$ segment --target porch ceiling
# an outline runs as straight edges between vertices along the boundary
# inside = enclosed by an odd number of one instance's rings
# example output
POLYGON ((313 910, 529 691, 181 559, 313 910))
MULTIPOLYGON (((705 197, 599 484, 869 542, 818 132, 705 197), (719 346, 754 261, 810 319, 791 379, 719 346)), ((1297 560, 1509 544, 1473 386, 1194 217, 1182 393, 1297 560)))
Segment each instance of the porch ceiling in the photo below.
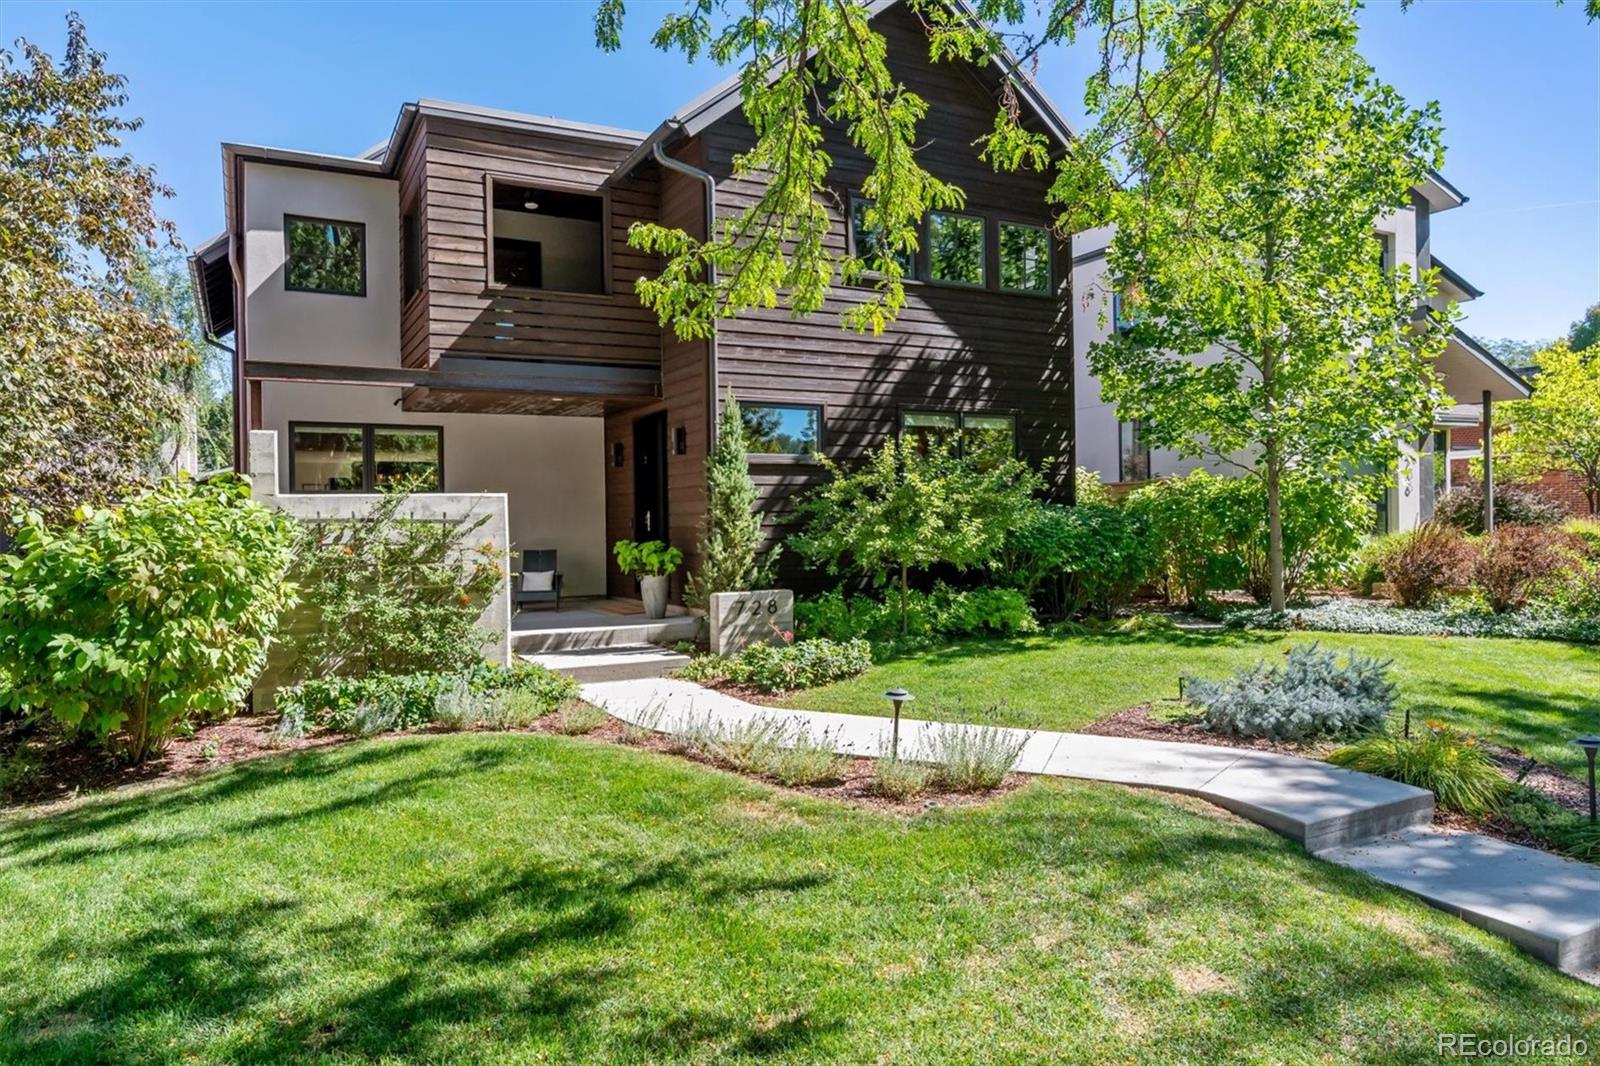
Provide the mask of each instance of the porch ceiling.
POLYGON ((1451 337, 1437 362, 1437 370, 1450 397, 1459 404, 1479 404, 1486 390, 1494 402, 1523 399, 1531 395, 1531 387, 1469 335, 1457 330, 1451 337))
POLYGON ((560 396, 537 393, 472 391, 419 387, 407 389, 402 395, 401 408, 409 412, 550 415, 599 417, 608 413, 652 403, 654 399, 622 396, 560 396))

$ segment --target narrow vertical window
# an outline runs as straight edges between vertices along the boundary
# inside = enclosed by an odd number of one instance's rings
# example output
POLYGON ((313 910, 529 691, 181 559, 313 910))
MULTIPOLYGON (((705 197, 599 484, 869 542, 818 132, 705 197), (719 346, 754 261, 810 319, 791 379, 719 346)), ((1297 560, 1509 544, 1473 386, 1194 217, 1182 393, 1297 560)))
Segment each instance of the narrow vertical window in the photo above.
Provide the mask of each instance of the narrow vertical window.
POLYGON ((1011 223, 1001 223, 999 229, 1000 288, 1007 291, 1044 294, 1050 290, 1050 244, 1049 231, 1043 227, 1011 223))
POLYGON ((868 270, 875 270, 875 261, 886 257, 891 258, 900 265, 903 278, 915 278, 914 263, 910 254, 903 250, 886 248, 884 230, 881 225, 868 225, 869 212, 876 205, 874 200, 852 196, 850 201, 851 253, 865 262, 868 270))
POLYGON ((928 216, 929 276, 931 280, 952 284, 980 287, 986 284, 985 226, 983 218, 977 216, 932 212, 928 216))
POLYGON ((1144 481, 1151 479, 1151 450, 1144 433, 1140 420, 1119 423, 1120 442, 1119 451, 1119 481, 1128 482, 1144 481))

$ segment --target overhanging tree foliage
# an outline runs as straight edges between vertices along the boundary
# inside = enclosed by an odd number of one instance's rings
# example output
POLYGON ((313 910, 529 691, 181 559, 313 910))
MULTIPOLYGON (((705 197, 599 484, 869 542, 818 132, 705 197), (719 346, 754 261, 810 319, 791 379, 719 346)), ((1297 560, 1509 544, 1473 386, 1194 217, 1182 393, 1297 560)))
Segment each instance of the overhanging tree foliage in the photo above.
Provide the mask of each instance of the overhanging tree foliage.
POLYGON ((1567 340, 1560 340, 1533 356, 1537 374, 1532 398, 1502 404, 1496 409, 1504 432, 1496 438, 1497 461, 1511 478, 1535 479, 1548 470, 1568 471, 1581 481, 1591 513, 1600 513, 1600 344, 1576 352, 1567 340))
POLYGON ((1140 35, 1163 61, 1169 91, 1156 99, 1138 97, 1127 79, 1101 78, 1094 101, 1100 119, 1083 139, 1124 159, 1124 179, 1115 181, 1087 154, 1063 168, 1055 189, 1075 227, 1114 225, 1106 276, 1133 313, 1133 324, 1090 349, 1090 368, 1123 419, 1137 418, 1152 444, 1207 458, 1263 481, 1269 533, 1270 602, 1275 611, 1285 607, 1282 496, 1286 476, 1384 476, 1395 466, 1401 444, 1426 429, 1443 397, 1431 365, 1445 343, 1448 316, 1419 313, 1433 280, 1383 268, 1373 235, 1380 216, 1408 205, 1410 191, 1441 158, 1436 105, 1412 110, 1357 53, 1353 0, 1281 0, 1269 9, 1146 3, 1140 23, 1112 32, 1140 35), (1242 23, 1219 38, 1218 18, 1242 23))
POLYGON ((114 500, 151 473, 182 412, 182 381, 195 360, 172 324, 142 308, 130 283, 143 251, 171 238, 172 227, 154 214, 153 198, 171 193, 120 147, 123 136, 141 124, 118 113, 126 102, 123 77, 106 71, 104 55, 90 48, 81 20, 68 16, 66 56, 59 66, 40 47, 20 41, 21 58, 0 49, 0 470, 0 525, 25 507, 60 521, 81 504, 114 500))

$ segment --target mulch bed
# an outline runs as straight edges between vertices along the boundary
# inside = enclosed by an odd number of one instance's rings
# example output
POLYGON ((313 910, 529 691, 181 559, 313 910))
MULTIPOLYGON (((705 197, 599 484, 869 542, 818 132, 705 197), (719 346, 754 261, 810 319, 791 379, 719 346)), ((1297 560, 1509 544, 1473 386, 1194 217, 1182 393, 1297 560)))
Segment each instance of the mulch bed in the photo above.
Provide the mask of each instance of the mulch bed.
MULTIPOLYGON (((275 715, 244 716, 202 727, 191 737, 175 738, 158 754, 140 766, 115 762, 105 752, 76 745, 62 745, 48 751, 40 770, 6 795, 0 811, 15 813, 105 791, 167 783, 196 776, 229 764, 278 753, 326 747, 359 739, 347 734, 319 732, 294 740, 274 740, 275 715)), ((849 758, 841 780, 820 786, 786 785, 762 775, 746 774, 690 749, 666 734, 631 735, 620 720, 608 716, 601 725, 579 737, 670 755, 765 783, 783 792, 839 801, 872 810, 906 816, 937 808, 978 805, 1014 790, 1027 782, 1026 775, 1010 774, 998 789, 981 792, 955 792, 932 785, 904 802, 877 795, 873 790, 874 759, 849 758)), ((547 714, 526 729, 507 732, 562 733, 559 714, 547 714)), ((443 733, 447 731, 437 726, 377 735, 385 737, 443 733)))
MULTIPOLYGON (((1323 759, 1337 744, 1326 742, 1292 744, 1260 738, 1231 737, 1207 731, 1196 721, 1184 719, 1165 720, 1154 717, 1152 705, 1143 704, 1103 718, 1079 730, 1088 734, 1202 744, 1248 750, 1268 751, 1311 759, 1323 759)), ((1487 744, 1485 748, 1508 779, 1539 792, 1557 804, 1579 813, 1587 814, 1587 785, 1553 767, 1537 764, 1529 771, 1527 757, 1514 750, 1487 744)), ((1434 824, 1443 828, 1482 833, 1508 842, 1555 853, 1555 849, 1546 841, 1507 819, 1494 815, 1475 817, 1435 807, 1434 824)))

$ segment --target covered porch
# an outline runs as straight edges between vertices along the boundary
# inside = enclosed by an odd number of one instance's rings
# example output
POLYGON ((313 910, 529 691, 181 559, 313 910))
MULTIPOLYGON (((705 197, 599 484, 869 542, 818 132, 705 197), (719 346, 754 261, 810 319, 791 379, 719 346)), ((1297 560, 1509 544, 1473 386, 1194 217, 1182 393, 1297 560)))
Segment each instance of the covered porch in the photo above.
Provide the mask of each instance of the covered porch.
POLYGON ((1485 528, 1494 528, 1493 500, 1495 479, 1493 437, 1495 403, 1529 398, 1533 387, 1473 337, 1456 328, 1436 366, 1448 395, 1456 402, 1438 413, 1428 458, 1431 469, 1426 480, 1423 521, 1432 516, 1434 497, 1463 483, 1451 468, 1463 460, 1481 460, 1485 489, 1485 528), (1478 427, 1476 447, 1451 443, 1459 430, 1478 427))
POLYGON ((653 620, 646 618, 641 601, 622 597, 593 596, 563 599, 559 608, 541 608, 518 611, 512 615, 510 640, 513 654, 532 655, 642 645, 669 645, 679 641, 695 641, 700 632, 704 618, 700 613, 676 604, 669 605, 666 618, 653 620))

